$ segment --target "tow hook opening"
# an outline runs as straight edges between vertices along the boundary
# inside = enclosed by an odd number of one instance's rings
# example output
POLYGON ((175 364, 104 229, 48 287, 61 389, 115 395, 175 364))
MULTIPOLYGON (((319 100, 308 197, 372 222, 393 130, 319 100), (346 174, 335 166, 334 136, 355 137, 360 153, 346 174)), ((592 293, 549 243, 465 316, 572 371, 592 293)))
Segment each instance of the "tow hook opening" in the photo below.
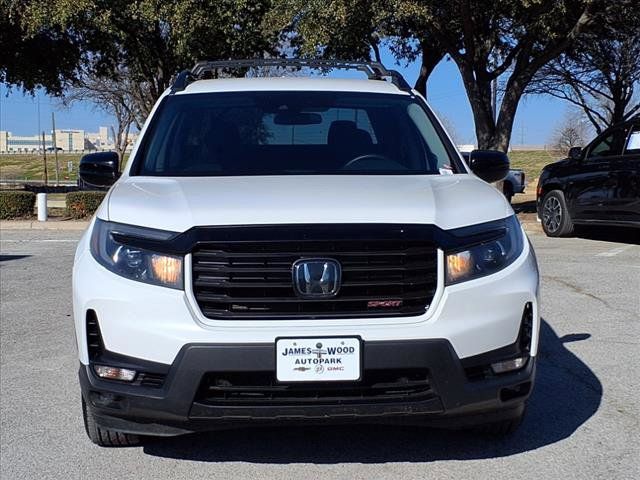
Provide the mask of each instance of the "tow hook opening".
POLYGON ((125 410, 127 406, 127 400, 124 396, 118 395, 111 393, 107 393, 93 391, 89 393, 89 399, 91 403, 94 407, 103 408, 107 408, 121 410, 125 410))
POLYGON ((507 402, 519 398, 527 396, 531 390, 532 383, 529 381, 523 383, 515 385, 510 387, 502 388, 500 392, 500 400, 503 402, 507 402))

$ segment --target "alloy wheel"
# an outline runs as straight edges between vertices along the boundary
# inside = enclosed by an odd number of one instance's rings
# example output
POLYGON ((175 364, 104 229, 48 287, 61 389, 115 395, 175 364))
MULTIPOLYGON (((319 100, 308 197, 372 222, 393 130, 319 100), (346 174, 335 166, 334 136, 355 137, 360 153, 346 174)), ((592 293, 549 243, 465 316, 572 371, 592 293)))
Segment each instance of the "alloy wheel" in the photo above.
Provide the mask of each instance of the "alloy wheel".
POLYGON ((558 199, 553 196, 549 196, 546 200, 543 207, 543 217, 542 219, 545 226, 550 233, 555 233, 560 227, 562 220, 562 207, 558 199))

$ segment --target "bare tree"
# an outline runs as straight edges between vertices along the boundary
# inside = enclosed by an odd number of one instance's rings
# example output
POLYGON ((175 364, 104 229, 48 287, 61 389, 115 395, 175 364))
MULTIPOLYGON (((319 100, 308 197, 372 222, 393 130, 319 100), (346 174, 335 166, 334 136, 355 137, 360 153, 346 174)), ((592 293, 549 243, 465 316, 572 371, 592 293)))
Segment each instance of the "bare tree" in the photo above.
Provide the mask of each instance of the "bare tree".
POLYGON ((111 77, 102 77, 86 74, 81 77, 64 93, 63 104, 68 105, 80 101, 90 101, 99 109, 115 117, 116 125, 110 128, 114 139, 115 150, 118 155, 120 165, 122 165, 125 152, 129 142, 129 131, 134 124, 140 130, 141 122, 136 113, 136 100, 135 95, 141 86, 132 84, 124 70, 120 70, 111 77))
POLYGON ((640 111, 640 31, 637 27, 640 21, 640 15, 631 11, 623 12, 625 16, 618 28, 613 28, 606 32, 598 32, 584 36, 567 52, 548 64, 539 72, 530 89, 530 93, 548 94, 566 101, 582 110, 598 134, 608 127, 623 121, 640 111), (627 16, 635 16, 635 22, 629 22, 627 16))
POLYGON ((437 115, 441 123, 451 138, 454 144, 458 145, 461 143, 460 138, 455 125, 448 116, 438 110, 437 115))
POLYGON ((584 146, 588 141, 591 135, 591 127, 588 120, 585 117, 584 113, 578 110, 573 110, 566 113, 562 121, 557 127, 554 133, 551 141, 553 148, 561 152, 566 153, 570 148, 578 146, 584 146))

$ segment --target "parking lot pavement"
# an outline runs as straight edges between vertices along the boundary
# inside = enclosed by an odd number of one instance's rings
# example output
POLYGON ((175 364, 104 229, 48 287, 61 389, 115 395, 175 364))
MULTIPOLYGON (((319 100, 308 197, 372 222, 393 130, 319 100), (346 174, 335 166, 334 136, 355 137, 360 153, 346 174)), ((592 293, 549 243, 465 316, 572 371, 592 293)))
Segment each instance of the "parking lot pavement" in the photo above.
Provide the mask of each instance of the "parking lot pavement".
POLYGON ((70 288, 73 253, 80 231, 2 231, 0 237, 0 414, 0 478, 5 479, 54 479, 133 478, 138 479, 237 478, 314 478, 329 477, 371 479, 386 478, 571 479, 575 478, 640 479, 640 455, 638 386, 640 302, 640 246, 588 238, 550 239, 535 233, 530 236, 537 251, 542 274, 543 322, 537 381, 524 424, 514 436, 496 441, 470 433, 450 432, 411 427, 320 427, 252 429, 211 433, 149 442, 146 446, 122 449, 102 449, 91 444, 84 434, 80 410, 70 288))

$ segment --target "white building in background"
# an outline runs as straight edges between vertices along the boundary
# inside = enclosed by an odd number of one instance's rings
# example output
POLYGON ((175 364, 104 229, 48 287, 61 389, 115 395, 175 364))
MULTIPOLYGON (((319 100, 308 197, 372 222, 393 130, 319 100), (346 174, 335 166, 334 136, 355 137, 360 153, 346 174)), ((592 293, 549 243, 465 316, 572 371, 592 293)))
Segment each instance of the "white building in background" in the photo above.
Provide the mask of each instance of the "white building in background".
MULTIPOLYGON (((109 133, 109 127, 100 127, 98 132, 88 132, 78 129, 56 129, 55 134, 55 139, 56 147, 66 152, 75 152, 113 150, 115 149, 115 144, 109 133)), ((24 136, 13 135, 10 131, 0 131, 0 153, 25 153, 42 151, 42 135, 24 136)), ((53 149, 53 139, 51 134, 45 134, 44 143, 44 149, 53 149)), ((138 132, 129 133, 127 149, 130 149, 137 138, 138 132)))
MULTIPOLYGON (((27 136, 16 136, 11 134, 13 133, 6 131, 0 131, 0 152, 28 152, 42 150, 42 146, 43 140, 41 135, 27 136)), ((44 145, 47 149, 52 147, 53 143, 51 134, 44 136, 44 145)))
MULTIPOLYGON (((6 131, 0 131, 0 152, 33 152, 42 151, 43 147, 43 142, 42 135, 24 136, 18 136, 6 131)), ((55 129, 55 142, 57 148, 67 152, 82 151, 85 149, 85 134, 84 130, 67 129, 55 129)), ((45 134, 44 139, 44 149, 53 149, 53 136, 50 134, 45 134)))
POLYGON ((90 149, 94 147, 97 150, 110 149, 114 149, 114 143, 109 137, 109 131, 108 127, 99 127, 99 131, 96 133, 86 133, 85 139, 91 144, 86 146, 90 149))
POLYGON ((69 129, 61 130, 56 129, 55 132, 55 137, 56 147, 68 152, 81 151, 85 149, 85 130, 73 130, 69 129))

